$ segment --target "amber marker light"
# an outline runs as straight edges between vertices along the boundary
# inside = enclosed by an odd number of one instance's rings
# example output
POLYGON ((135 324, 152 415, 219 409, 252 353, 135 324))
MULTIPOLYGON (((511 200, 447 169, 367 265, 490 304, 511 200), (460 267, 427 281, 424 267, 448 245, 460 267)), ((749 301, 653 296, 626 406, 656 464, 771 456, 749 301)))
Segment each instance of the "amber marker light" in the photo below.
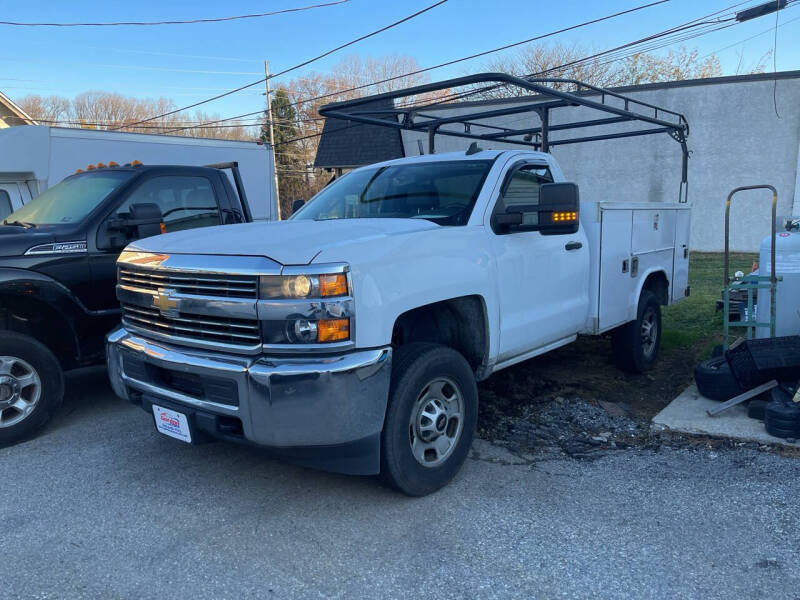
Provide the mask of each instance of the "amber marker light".
POLYGON ((95 165, 91 164, 87 166, 86 170, 93 170, 95 169, 95 165))
POLYGON ((347 295, 348 290, 346 274, 341 273, 337 274, 319 275, 319 287, 321 297, 342 296, 347 295))
POLYGON ((135 167, 143 165, 142 164, 142 162, 138 160, 135 160, 131 161, 131 166, 135 167))
POLYGON ((577 218, 577 212, 568 211, 566 212, 552 212, 552 222, 564 222, 575 221, 577 218))
POLYGON ((83 169, 78 168, 77 170, 76 168, 75 174, 84 172, 83 169))
POLYGON ((120 165, 117 162, 113 161, 109 161, 108 163, 108 167, 116 167, 120 165))
POLYGON ((318 342, 332 342, 348 340, 350 336, 349 327, 349 319, 327 319, 318 321, 318 342))
POLYGON ((104 168, 107 166, 104 163, 100 162, 95 166, 98 168, 104 168))

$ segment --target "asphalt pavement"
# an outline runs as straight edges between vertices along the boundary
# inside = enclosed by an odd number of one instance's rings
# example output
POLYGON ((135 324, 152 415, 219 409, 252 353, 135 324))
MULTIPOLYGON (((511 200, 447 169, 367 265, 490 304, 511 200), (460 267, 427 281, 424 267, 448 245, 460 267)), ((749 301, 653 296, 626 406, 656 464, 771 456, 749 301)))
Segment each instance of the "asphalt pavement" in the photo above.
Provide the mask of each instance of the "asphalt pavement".
POLYGON ((754 451, 675 449, 614 451, 593 461, 571 459, 523 460, 488 442, 477 441, 471 457, 453 484, 431 496, 412 500, 383 487, 373 478, 339 476, 297 467, 270 457, 256 449, 220 443, 192 447, 156 433, 148 414, 113 397, 101 370, 72 377, 64 410, 41 437, 0 451, 0 598, 214 598, 783 598, 800 599, 799 460, 754 451))

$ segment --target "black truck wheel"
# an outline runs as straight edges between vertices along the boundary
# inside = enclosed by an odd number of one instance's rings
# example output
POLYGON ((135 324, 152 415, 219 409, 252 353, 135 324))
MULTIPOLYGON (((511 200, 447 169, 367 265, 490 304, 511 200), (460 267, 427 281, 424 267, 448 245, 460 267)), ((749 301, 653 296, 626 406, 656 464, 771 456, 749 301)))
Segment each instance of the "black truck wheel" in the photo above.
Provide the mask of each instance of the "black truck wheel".
POLYGON ((60 405, 63 397, 64 384, 62 371, 56 358, 50 350, 32 337, 14 332, 2 331, 0 335, 0 446, 9 445, 30 437, 46 424, 60 405))
POLYGON ((703 397, 718 401, 725 401, 743 393, 734 377, 724 356, 717 356, 701 362, 695 367, 694 376, 698 390, 703 397))
POLYGON ((476 424, 478 395, 474 374, 463 356, 450 348, 434 344, 414 343, 399 347, 394 358, 388 407, 382 435, 381 478, 387 483, 411 496, 422 496, 433 492, 447 484, 460 469, 470 449, 476 424))
POLYGON ((612 348, 615 361, 620 368, 628 372, 641 373, 650 369, 655 361, 660 344, 661 334, 661 314, 660 305, 655 294, 647 289, 641 292, 636 319, 614 330, 612 334, 612 348))

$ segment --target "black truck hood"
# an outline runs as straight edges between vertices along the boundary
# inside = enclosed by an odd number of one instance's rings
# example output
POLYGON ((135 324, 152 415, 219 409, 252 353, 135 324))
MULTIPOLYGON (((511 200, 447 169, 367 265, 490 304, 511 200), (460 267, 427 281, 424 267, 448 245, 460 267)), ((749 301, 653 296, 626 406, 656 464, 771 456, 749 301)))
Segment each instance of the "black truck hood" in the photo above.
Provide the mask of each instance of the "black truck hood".
POLYGON ((34 248, 40 251, 57 253, 68 248, 73 248, 75 246, 64 244, 70 242, 81 242, 85 248, 85 234, 81 235, 76 232, 74 227, 69 227, 54 225, 46 225, 29 228, 7 225, 0 225, 0 257, 19 256, 34 248))

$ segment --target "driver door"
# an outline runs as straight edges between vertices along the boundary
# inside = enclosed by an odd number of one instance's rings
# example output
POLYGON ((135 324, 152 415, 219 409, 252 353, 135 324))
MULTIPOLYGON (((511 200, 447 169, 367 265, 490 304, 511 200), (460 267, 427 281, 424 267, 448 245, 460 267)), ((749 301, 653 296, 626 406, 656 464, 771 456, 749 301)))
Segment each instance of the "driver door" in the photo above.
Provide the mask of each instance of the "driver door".
MULTIPOLYGON (((217 200, 221 195, 215 193, 214 183, 207 177, 196 175, 162 175, 146 179, 128 195, 106 219, 113 219, 130 214, 131 206, 135 204, 156 204, 161 212, 164 232, 169 232, 221 224, 221 210, 217 200)), ((136 240, 135 228, 132 228, 124 242, 118 247, 106 250, 100 250, 90 256, 90 263, 94 288, 93 305, 88 308, 95 310, 118 309, 119 305, 116 296, 116 260, 124 246, 136 240)))
POLYGON ((587 239, 582 229, 573 234, 544 234, 538 231, 515 230, 497 224, 495 217, 514 205, 534 209, 538 205, 539 189, 542 183, 552 182, 553 178, 547 165, 522 162, 512 166, 505 178, 493 212, 490 234, 497 262, 500 320, 499 361, 509 360, 577 333, 584 325, 588 309, 589 256, 587 239))

